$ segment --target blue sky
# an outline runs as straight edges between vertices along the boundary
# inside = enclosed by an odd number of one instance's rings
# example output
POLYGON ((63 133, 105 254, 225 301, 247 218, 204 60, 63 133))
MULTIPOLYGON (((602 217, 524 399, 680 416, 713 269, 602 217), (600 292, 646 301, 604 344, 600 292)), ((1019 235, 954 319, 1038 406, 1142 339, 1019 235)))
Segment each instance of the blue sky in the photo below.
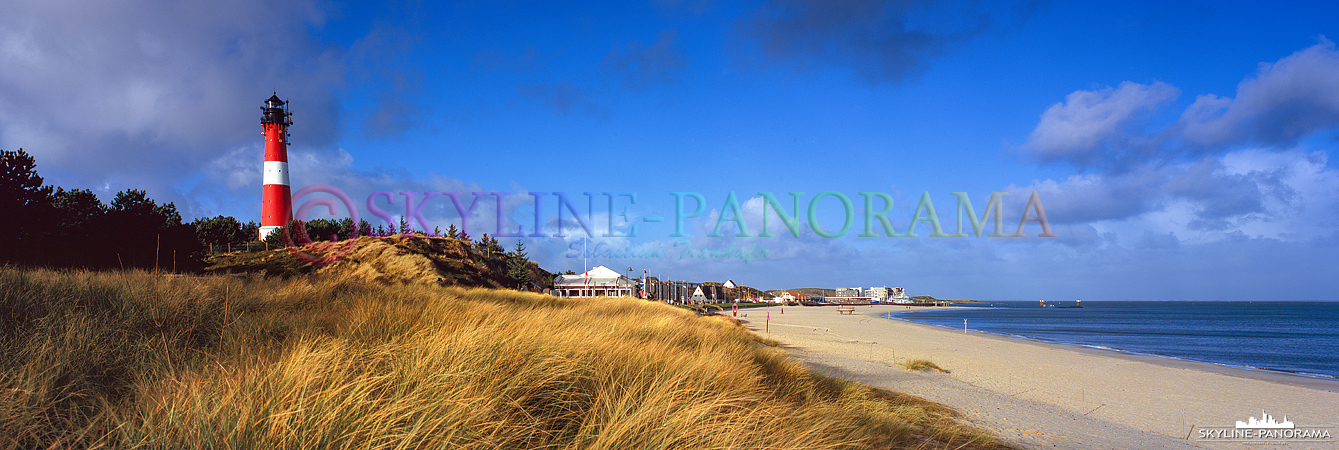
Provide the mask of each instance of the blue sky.
MULTIPOLYGON (((251 220, 259 215, 261 145, 258 108, 272 90, 293 101, 292 185, 329 184, 351 195, 364 218, 374 219, 361 203, 373 192, 564 192, 584 209, 583 191, 596 193, 594 219, 606 221, 603 192, 636 192, 628 217, 638 224, 636 238, 594 237, 589 247, 663 250, 654 258, 595 257, 588 263, 691 280, 724 280, 762 288, 903 285, 914 295, 978 299, 1335 300, 1339 235, 1339 174, 1332 159, 1339 135, 1339 25, 1329 2, 923 2, 670 0, 559 5, 548 2, 273 2, 89 4, 19 0, 0 23, 0 149, 28 149, 51 185, 91 188, 106 200, 123 188, 140 188, 179 207, 187 219, 223 214, 251 220), (1057 237, 1042 238, 1036 222, 1026 224, 1027 237, 930 237, 930 224, 916 224, 917 237, 862 237, 862 192, 884 192, 895 201, 888 218, 903 233, 923 192, 928 192, 948 234, 955 225, 954 192, 967 192, 979 214, 992 192, 1004 192, 1004 229, 1011 234, 1034 190, 1057 237), (771 192, 789 206, 789 192, 801 192, 801 214, 818 192, 839 192, 853 200, 855 223, 845 236, 739 237, 733 230, 709 237, 732 191, 753 234, 762 225, 759 192, 771 192), (687 221, 692 237, 673 238, 674 192, 697 192, 706 199, 707 213, 687 221), (706 250, 767 249, 767 258, 685 258, 684 246, 706 250)), ((582 269, 582 258, 569 258, 575 236, 524 239, 533 257, 550 270, 582 269)), ((511 226, 533 227, 533 202, 513 194, 503 206, 511 226)), ((422 211, 440 228, 462 222, 448 198, 437 196, 422 211)), ((816 221, 829 231, 841 227, 844 210, 829 196, 816 210, 816 221)), ((471 217, 473 235, 496 230, 491 196, 471 217)), ((547 195, 543 209, 548 235, 556 231, 557 199, 547 195)), ((398 195, 381 209, 403 215, 405 199, 398 195)))

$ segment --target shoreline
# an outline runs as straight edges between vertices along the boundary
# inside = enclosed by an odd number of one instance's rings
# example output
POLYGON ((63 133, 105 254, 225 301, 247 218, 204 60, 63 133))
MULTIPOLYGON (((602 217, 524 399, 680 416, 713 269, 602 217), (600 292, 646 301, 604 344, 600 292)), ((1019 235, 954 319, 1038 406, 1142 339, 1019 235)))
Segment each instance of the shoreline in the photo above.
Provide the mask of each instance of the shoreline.
MULTIPOLYGON (((1005 339, 1010 339, 1042 345, 1053 345, 1076 351, 1089 352, 1098 356, 1127 357, 1131 360, 1146 362, 1172 367, 1180 367, 1211 372, 1219 372, 1223 374, 1334 392, 1339 393, 1339 377, 1322 374, 1313 374, 1246 366, 1242 366, 1147 353, 1123 349, 1053 341, 1025 336, 996 333, 982 330, 968 329, 969 333, 978 333, 983 335, 1005 339)), ((932 327, 937 330, 954 331, 953 327, 917 322, 912 320, 893 317, 878 316, 886 320, 894 320, 918 326, 932 327)), ((947 308, 936 308, 940 310, 947 308)))
MULTIPOLYGON (((894 306, 859 307, 854 315, 841 315, 829 308, 794 307, 772 312, 770 324, 761 317, 740 318, 750 330, 778 341, 797 359, 819 372, 936 401, 960 411, 967 421, 992 431, 1006 443, 1022 447, 1107 448, 1261 448, 1256 444, 1197 441, 1196 430, 1223 426, 1268 412, 1302 424, 1334 426, 1339 417, 1339 381, 1192 361, 1034 340, 973 330, 963 333, 946 327, 884 317, 887 313, 905 310, 894 306), (900 364, 910 359, 929 359, 949 372, 907 372, 900 364)), ((1333 448, 1335 442, 1311 443, 1292 442, 1287 448, 1333 448)))

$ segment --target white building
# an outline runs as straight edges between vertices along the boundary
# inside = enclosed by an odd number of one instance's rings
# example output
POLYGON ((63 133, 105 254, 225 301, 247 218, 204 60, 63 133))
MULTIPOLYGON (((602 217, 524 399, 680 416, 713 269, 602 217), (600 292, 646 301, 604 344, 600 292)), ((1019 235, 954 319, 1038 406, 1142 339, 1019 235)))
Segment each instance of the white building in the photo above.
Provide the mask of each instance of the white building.
POLYGON ((633 283, 629 278, 604 266, 598 266, 582 274, 570 275, 560 275, 555 281, 555 287, 553 291, 554 296, 583 298, 604 296, 607 297, 623 297, 632 295, 633 283))
POLYGON ((835 293, 835 297, 859 297, 863 296, 863 289, 859 287, 854 287, 850 288, 836 288, 835 293))
POLYGON ((912 302, 905 292, 904 288, 900 287, 893 287, 891 293, 892 294, 889 298, 889 301, 893 303, 910 303, 912 302))

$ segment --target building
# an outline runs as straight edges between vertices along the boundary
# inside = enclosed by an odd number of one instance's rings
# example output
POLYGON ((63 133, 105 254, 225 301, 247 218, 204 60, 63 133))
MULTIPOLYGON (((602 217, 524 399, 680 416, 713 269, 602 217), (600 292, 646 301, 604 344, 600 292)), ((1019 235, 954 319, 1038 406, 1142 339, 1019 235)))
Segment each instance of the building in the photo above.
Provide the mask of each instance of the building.
MULTIPOLYGON (((703 285, 701 283, 671 280, 662 280, 657 277, 651 276, 645 279, 643 283, 643 290, 646 291, 646 298, 662 301, 673 304, 682 304, 687 303, 695 289, 703 285)), ((704 295, 707 295, 706 288, 704 288, 704 295)))
POLYGON ((887 287, 871 287, 864 290, 864 296, 870 297, 872 301, 881 302, 886 302, 892 295, 892 289, 887 287))
POLYGON ((774 297, 766 302, 770 303, 783 304, 796 301, 796 297, 790 292, 785 292, 780 296, 774 297))
POLYGON ((555 281, 555 286, 552 292, 556 296, 578 298, 601 297, 619 297, 632 296, 633 283, 631 279, 604 266, 598 266, 582 274, 570 275, 559 275, 555 281))
POLYGON ((835 297, 863 297, 863 292, 862 288, 855 287, 853 288, 836 288, 835 297))
POLYGON ((888 299, 893 303, 910 303, 912 302, 905 292, 904 288, 900 287, 894 287, 891 291, 891 295, 888 299))

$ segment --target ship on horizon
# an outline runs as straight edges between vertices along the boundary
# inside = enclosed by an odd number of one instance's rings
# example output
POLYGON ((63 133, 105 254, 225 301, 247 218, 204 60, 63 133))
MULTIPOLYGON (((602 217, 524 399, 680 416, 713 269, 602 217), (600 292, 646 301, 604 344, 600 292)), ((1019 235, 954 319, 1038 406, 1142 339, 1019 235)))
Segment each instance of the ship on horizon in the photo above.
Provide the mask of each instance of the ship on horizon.
POLYGON ((1046 304, 1043 298, 1041 301, 1039 299, 1040 307, 1045 308, 1082 308, 1081 303, 1081 299, 1076 300, 1075 305, 1067 306, 1063 306, 1058 304, 1050 305, 1046 304))

